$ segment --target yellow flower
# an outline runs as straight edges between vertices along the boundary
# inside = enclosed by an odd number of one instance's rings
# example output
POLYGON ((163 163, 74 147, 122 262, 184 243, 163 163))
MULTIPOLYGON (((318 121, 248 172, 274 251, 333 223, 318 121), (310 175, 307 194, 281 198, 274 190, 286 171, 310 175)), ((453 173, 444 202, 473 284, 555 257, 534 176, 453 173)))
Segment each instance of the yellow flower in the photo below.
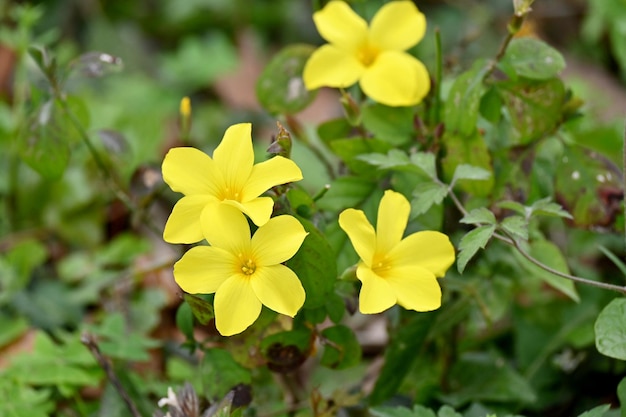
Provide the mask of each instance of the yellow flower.
POLYGON ((279 313, 293 317, 302 306, 305 299, 305 293, 301 283, 295 273, 286 266, 281 264, 295 255, 307 234, 302 225, 293 216, 283 215, 272 218, 257 230, 251 239, 249 226, 242 213, 228 205, 212 205, 207 209, 209 214, 220 220, 202 228, 205 238, 212 246, 197 246, 190 249, 174 266, 174 277, 179 286, 188 293, 215 293, 214 308, 216 327, 221 334, 227 336, 241 333, 257 319, 261 311, 262 304, 279 313))
POLYGON ((365 94, 377 102, 391 106, 407 106, 419 103, 426 95, 430 88, 430 80, 427 70, 423 64, 405 51, 416 44, 423 38, 426 28, 426 20, 424 16, 411 1, 392 1, 384 5, 373 18, 369 27, 366 21, 356 14, 345 2, 333 0, 313 15, 314 22, 321 36, 329 43, 322 46, 314 52, 306 63, 303 74, 304 83, 307 89, 315 89, 323 86, 334 87, 348 87, 359 81, 361 88, 365 94))
POLYGON ((380 201, 376 231, 361 210, 349 209, 343 211, 339 217, 339 225, 347 234, 361 260, 358 265, 356 275, 362 283, 359 300, 359 308, 362 313, 371 314, 382 312, 397 303, 405 308, 418 311, 430 311, 439 308, 441 304, 441 290, 436 277, 442 277, 453 262, 455 257, 454 249, 447 236, 441 233, 433 231, 416 232, 402 239, 410 213, 410 204, 402 194, 388 190, 380 201))
POLYGON ((189 147, 181 147, 170 149, 162 164, 163 179, 173 190, 185 194, 174 207, 165 226, 164 240, 171 243, 195 243, 203 239, 201 221, 212 222, 205 209, 215 203, 224 203, 235 207, 248 216, 258 226, 265 224, 271 216, 274 203, 272 197, 259 197, 263 193, 274 186, 303 179, 301 171, 293 161, 278 155, 261 163, 255 164, 251 135, 251 124, 244 123, 231 126, 227 129, 221 142, 214 151, 212 158, 199 150, 189 147))

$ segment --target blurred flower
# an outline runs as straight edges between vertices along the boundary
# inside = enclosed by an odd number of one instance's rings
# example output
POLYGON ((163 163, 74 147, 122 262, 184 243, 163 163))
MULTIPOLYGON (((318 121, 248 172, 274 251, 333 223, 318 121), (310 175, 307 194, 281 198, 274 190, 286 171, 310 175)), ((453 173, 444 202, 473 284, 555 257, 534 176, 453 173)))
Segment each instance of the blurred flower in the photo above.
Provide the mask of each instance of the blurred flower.
POLYGON ((418 311, 430 311, 439 308, 441 304, 441 290, 436 277, 442 277, 455 259, 455 251, 447 236, 441 233, 433 231, 416 232, 402 239, 410 213, 410 204, 402 194, 388 190, 380 201, 376 231, 361 210, 349 209, 343 211, 339 217, 339 225, 347 234, 361 260, 358 265, 356 273, 358 278, 362 283, 359 299, 359 308, 362 313, 371 314, 382 312, 397 303, 405 308, 418 311))
POLYGON ((171 387, 168 387, 168 393, 167 397, 161 398, 158 402, 158 407, 168 406, 168 412, 164 414, 162 411, 158 410, 152 415, 155 417, 200 417, 202 413, 201 412, 200 403, 197 395, 192 385, 187 382, 176 394, 171 387))
POLYGON ((221 335, 229 336, 242 332, 256 320, 261 311, 262 304, 279 313, 293 317, 302 306, 305 299, 305 292, 296 274, 286 266, 281 264, 295 255, 307 234, 300 222, 292 216, 284 215, 274 217, 258 229, 251 239, 249 224, 243 215, 232 206, 222 205, 209 205, 206 211, 211 217, 218 220, 209 224, 202 222, 202 233, 211 246, 197 246, 189 250, 174 266, 175 280, 182 289, 189 293, 215 293, 214 306, 216 326, 221 335))
POLYGON ((243 123, 229 127, 222 140, 213 153, 213 158, 194 148, 188 147, 181 147, 170 149, 163 162, 162 169, 164 181, 175 191, 185 194, 174 207, 165 227, 164 240, 171 243, 194 243, 203 239, 201 220, 210 221, 205 212, 206 208, 221 202, 237 208, 248 216, 258 226, 265 224, 271 216, 274 203, 272 197, 258 197, 273 186, 303 179, 301 171, 293 161, 280 156, 276 156, 266 161, 255 164, 251 135, 251 124, 243 123))
POLYGON ((303 74, 304 83, 307 89, 315 89, 323 86, 334 87, 349 87, 358 81, 364 93, 377 102, 391 106, 407 106, 419 103, 430 90, 430 79, 426 67, 418 60, 404 51, 415 45, 423 38, 426 28, 426 20, 424 16, 411 1, 392 1, 383 5, 373 18, 370 26, 343 1, 332 0, 312 17, 320 34, 329 43, 322 46, 314 52, 306 63, 303 74))

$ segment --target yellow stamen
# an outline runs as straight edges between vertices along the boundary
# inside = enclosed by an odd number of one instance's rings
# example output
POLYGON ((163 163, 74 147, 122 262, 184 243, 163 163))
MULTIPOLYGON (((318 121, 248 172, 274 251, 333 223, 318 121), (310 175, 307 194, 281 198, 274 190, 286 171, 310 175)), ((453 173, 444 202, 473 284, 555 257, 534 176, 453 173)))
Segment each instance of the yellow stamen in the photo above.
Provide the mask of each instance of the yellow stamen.
POLYGON ((369 44, 365 44, 358 50, 357 54, 357 58, 364 66, 368 67, 372 65, 376 59, 380 51, 375 47, 369 44))
POLYGON ((243 263, 241 267, 242 272, 246 275, 251 275, 255 272, 256 268, 256 266, 252 259, 248 259, 243 262, 243 263))

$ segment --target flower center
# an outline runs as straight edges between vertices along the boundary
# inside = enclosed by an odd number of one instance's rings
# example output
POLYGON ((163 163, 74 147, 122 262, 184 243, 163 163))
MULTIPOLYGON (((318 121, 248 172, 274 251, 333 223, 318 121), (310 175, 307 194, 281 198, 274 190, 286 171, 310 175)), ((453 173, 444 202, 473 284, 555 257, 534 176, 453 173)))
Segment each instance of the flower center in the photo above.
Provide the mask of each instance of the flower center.
POLYGON ((244 274, 249 276, 253 274, 254 274, 255 270, 256 270, 256 266, 253 260, 252 259, 248 259, 246 260, 242 260, 241 270, 244 274))
POLYGON ((379 49, 371 45, 366 43, 357 51, 357 58, 364 66, 368 67, 372 65, 376 59, 379 54, 379 49))
POLYGON ((375 256, 374 261, 372 264, 372 269, 376 274, 380 276, 384 276, 386 272, 387 271, 391 269, 391 264, 387 258, 386 254, 385 256, 375 256))
POLYGON ((231 200, 240 201, 240 193, 238 189, 232 188, 227 186, 223 191, 222 196, 222 200, 231 200))

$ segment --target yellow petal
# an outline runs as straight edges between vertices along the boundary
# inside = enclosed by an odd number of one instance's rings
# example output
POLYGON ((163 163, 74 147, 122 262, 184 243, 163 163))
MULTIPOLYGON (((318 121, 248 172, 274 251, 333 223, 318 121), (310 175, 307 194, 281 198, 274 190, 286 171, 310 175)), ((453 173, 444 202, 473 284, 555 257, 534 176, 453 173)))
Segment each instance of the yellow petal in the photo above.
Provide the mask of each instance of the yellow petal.
POLYGON ((392 50, 403 51, 417 44, 424 36, 426 29, 426 18, 418 9, 412 1, 392 1, 382 6, 373 18, 370 25, 370 41, 382 50, 392 50))
POLYGON ((317 29, 321 36, 327 41, 342 49, 349 51, 355 49, 365 42, 367 38, 367 22, 357 14, 344 1, 331 1, 322 9, 313 14, 313 19, 317 29))
POLYGON ((418 266, 427 270, 439 277, 443 277, 448 268, 451 266, 455 258, 455 251, 447 235, 434 231, 422 231, 410 235, 403 239, 388 255, 390 260, 394 265, 403 266, 418 266))
POLYGON ((386 280, 375 273, 369 268, 364 265, 359 265, 357 269, 357 277, 361 280, 362 284, 359 296, 359 310, 364 314, 374 314, 379 313, 393 306, 397 300, 396 293, 386 280))
POLYGON ((305 301, 305 292, 300 281, 294 272, 286 266, 278 264, 270 266, 258 266, 250 281, 252 287, 256 295, 263 304, 269 308, 279 313, 294 317, 305 301))
POLYGON ((309 91, 320 87, 349 87, 358 81, 364 72, 365 68, 355 55, 349 54, 339 49, 332 45, 328 44, 322 46, 313 52, 306 63, 303 72, 303 79, 305 86, 309 91))
POLYGON ((292 160, 280 156, 276 156, 268 160, 260 163, 253 166, 250 176, 242 191, 242 197, 241 201, 249 201, 259 196, 274 186, 300 180, 303 178, 301 170, 292 160))
POLYGON ((254 162, 254 155, 251 134, 251 123, 242 123, 231 126, 227 129, 221 142, 215 150, 213 156, 216 165, 224 175, 225 183, 227 188, 226 193, 233 192, 241 192, 250 175, 254 162))
POLYGON ((224 203, 213 203, 206 206, 201 215, 201 228, 205 239, 213 246, 221 248, 233 254, 237 255, 248 251, 250 244, 250 229, 247 221, 242 213, 236 208, 224 203))
POLYGON ((163 238, 166 242, 173 243, 183 243, 188 244, 197 242, 203 239, 201 224, 201 214, 203 210, 215 198, 205 195, 190 195, 182 198, 176 203, 166 223, 163 234, 163 238))
POLYGON ((221 285, 216 293, 214 301, 215 319, 217 329, 223 336, 229 336, 243 332, 247 328, 257 319, 261 311, 262 305, 254 292, 247 276, 240 274, 229 278, 221 285))
POLYGON ((261 197, 241 203, 233 200, 224 201, 224 203, 237 208, 251 219, 255 225, 260 226, 264 225, 269 220, 273 210, 274 202, 271 197, 261 197))
POLYGON ((399 267, 393 268, 385 274, 385 277, 395 292, 399 304, 407 309, 419 311, 431 311, 441 307, 441 289, 433 273, 423 268, 417 267, 399 267))
POLYGON ((386 254, 396 245, 401 241, 406 228, 411 208, 407 199, 402 194, 390 190, 386 190, 380 202, 376 228, 377 231, 376 236, 376 253, 386 254))
POLYGON ((186 195, 201 194, 205 194, 217 196, 219 190, 223 185, 223 176, 213 161, 209 156, 197 149, 189 147, 178 147, 169 150, 164 159, 162 166, 163 179, 170 187, 173 191, 180 192, 186 195))
POLYGON ((381 53, 372 66, 368 67, 360 80, 360 84, 363 91, 367 96, 380 103, 390 106, 408 106, 417 104, 424 98, 430 89, 430 79, 426 67, 418 60, 407 53, 394 51, 387 51, 381 53))
POLYGON ((210 294, 216 292, 222 283, 236 272, 237 260, 235 256, 220 248, 204 246, 196 246, 187 251, 179 261, 174 266, 174 276, 177 283, 185 292, 193 294, 199 293, 204 294, 210 294))
POLYGON ((363 211, 354 209, 346 209, 339 215, 339 225, 348 236, 355 250, 361 259, 366 265, 371 266, 376 246, 376 234, 374 228, 367 219, 363 211))
POLYGON ((251 241, 251 249, 257 265, 269 266, 281 263, 293 257, 299 249, 307 234, 304 228, 301 224, 295 217, 287 215, 282 215, 270 219, 267 223, 259 228, 255 233, 251 241))

